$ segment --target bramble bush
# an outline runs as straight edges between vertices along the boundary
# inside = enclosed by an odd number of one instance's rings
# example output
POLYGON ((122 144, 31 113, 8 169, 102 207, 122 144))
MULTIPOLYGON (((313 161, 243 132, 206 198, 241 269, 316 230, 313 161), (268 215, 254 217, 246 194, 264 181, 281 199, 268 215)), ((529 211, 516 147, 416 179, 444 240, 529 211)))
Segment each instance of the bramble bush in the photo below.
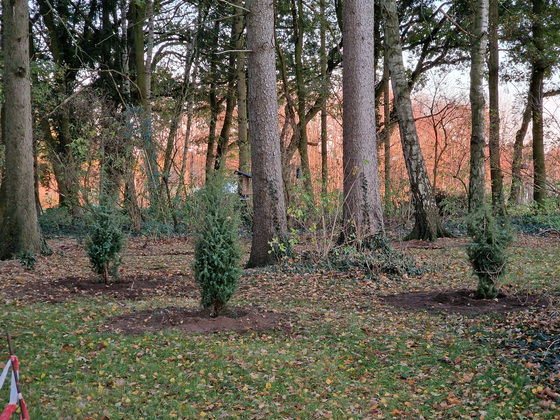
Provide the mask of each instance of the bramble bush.
POLYGON ((241 271, 240 265, 241 253, 239 242, 239 211, 238 206, 239 196, 227 191, 223 174, 215 173, 210 176, 203 189, 198 192, 198 199, 199 229, 195 244, 194 267, 195 279, 198 283, 201 295, 201 304, 203 308, 210 309, 210 317, 218 316, 235 292, 241 271))
POLYGON ((86 241, 85 248, 90 260, 90 264, 94 272, 100 276, 103 283, 111 283, 111 277, 118 279, 118 269, 121 263, 121 252, 123 247, 124 235, 120 224, 117 215, 106 206, 99 206, 101 207, 91 209, 90 222, 88 225, 89 232, 86 241))

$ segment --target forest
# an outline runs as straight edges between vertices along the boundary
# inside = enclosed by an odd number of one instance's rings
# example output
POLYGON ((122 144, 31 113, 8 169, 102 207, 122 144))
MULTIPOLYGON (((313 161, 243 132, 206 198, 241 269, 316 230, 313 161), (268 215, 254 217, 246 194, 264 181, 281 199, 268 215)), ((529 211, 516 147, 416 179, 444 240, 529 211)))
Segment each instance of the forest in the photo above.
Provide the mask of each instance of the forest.
POLYGON ((2 0, 0 182, 0 329, 8 332, 9 350, 0 336, 0 401, 23 419, 204 418, 401 418, 560 419, 560 287, 558 261, 560 257, 560 84, 560 5, 554 0, 199 0, 2 0))

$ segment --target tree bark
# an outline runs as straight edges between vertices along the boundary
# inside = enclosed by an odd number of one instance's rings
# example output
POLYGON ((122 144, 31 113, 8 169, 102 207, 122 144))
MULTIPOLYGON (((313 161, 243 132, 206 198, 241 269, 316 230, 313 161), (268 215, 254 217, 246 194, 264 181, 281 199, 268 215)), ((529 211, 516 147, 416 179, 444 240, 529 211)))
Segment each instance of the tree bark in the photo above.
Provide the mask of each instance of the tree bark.
POLYGON ((392 183, 391 174, 392 170, 391 153, 391 132, 392 134, 391 119, 390 92, 390 73, 388 64, 387 53, 384 53, 383 81, 384 109, 384 131, 383 135, 384 155, 384 187, 385 191, 384 196, 385 211, 390 212, 392 205, 392 183))
POLYGON ((8 199, 0 227, 0 259, 12 258, 19 252, 41 252, 41 236, 38 223, 34 189, 32 116, 31 105, 29 49, 29 17, 28 2, 24 0, 2 0, 3 18, 5 110, 6 114, 5 139, 6 172, 3 184, 8 199))
POLYGON ((212 54, 210 66, 210 79, 208 95, 210 110, 210 119, 208 123, 209 128, 207 154, 206 159, 206 178, 212 172, 214 165, 214 151, 216 143, 216 139, 217 121, 220 110, 220 103, 217 96, 217 60, 214 56, 213 52, 217 52, 218 44, 218 37, 220 22, 216 20, 211 40, 211 44, 212 54))
MULTIPOLYGON (((328 179, 329 175, 328 168, 328 149, 327 145, 328 137, 327 112, 327 95, 324 94, 320 105, 321 109, 320 113, 321 123, 321 133, 320 137, 321 141, 321 169, 322 193, 325 194, 328 192, 328 179)), ((323 93, 328 92, 327 65, 326 40, 326 27, 325 4, 325 0, 320 0, 320 14, 321 18, 320 27, 320 48, 321 70, 321 76, 323 93)))
POLYGON ((501 166, 500 139, 499 89, 499 62, 498 39, 498 0, 490 0, 489 3, 489 75, 489 112, 490 116, 489 139, 489 149, 491 180, 492 204, 495 213, 503 213, 505 209, 504 205, 503 186, 503 178, 501 166))
POLYGON ((521 196, 522 184, 523 186, 521 171, 523 155, 523 143, 528 129, 530 121, 531 123, 532 111, 530 100, 530 92, 528 102, 523 114, 521 126, 516 133, 513 149, 512 168, 512 179, 509 202, 513 204, 521 204, 521 196))
POLYGON ((152 64, 154 40, 154 19, 153 0, 146 0, 142 5, 132 0, 131 5, 134 14, 133 27, 137 84, 140 90, 142 111, 138 115, 140 123, 139 127, 145 156, 145 162, 150 208, 160 215, 164 215, 163 203, 158 188, 160 173, 157 161, 158 157, 158 148, 152 132, 152 111, 151 90, 152 64), (148 38, 146 43, 144 32, 146 26, 147 28, 148 38))
POLYGON ((295 63, 296 81, 298 101, 297 111, 299 123, 298 125, 299 133, 298 151, 300 156, 302 174, 305 190, 313 203, 313 190, 308 151, 308 140, 306 115, 307 93, 307 88, 305 85, 303 71, 303 59, 304 25, 304 21, 303 0, 297 0, 297 7, 296 0, 292 0, 293 23, 295 47, 295 63))
POLYGON ((248 0, 246 4, 250 11, 247 15, 247 46, 249 51, 248 58, 248 113, 251 130, 251 151, 254 209, 253 239, 248 267, 262 266, 274 262, 277 257, 271 250, 270 242, 274 239, 284 241, 287 234, 286 214, 283 187, 280 149, 276 70, 274 35, 274 19, 273 0, 248 0))
MULTIPOLYGON (((5 165, 0 167, 0 225, 1 225, 6 206, 7 200, 6 194, 5 175, 5 165)), ((5 127, 5 104, 2 104, 0 108, 0 147, 5 145, 3 140, 6 138, 5 127)), ((2 50, 4 50, 4 44, 2 44, 2 50)))
POLYGON ((544 145, 543 99, 543 86, 546 67, 543 56, 545 48, 544 41, 544 31, 543 22, 544 4, 543 0, 533 0, 533 22, 532 26, 533 42, 537 56, 533 63, 530 88, 533 128, 533 174, 534 180, 533 199, 539 206, 543 206, 546 198, 546 175, 544 145))
MULTIPOLYGON (((235 18, 234 32, 235 48, 237 50, 236 65, 237 95, 238 141, 239 149, 239 170, 249 174, 250 171, 250 146, 248 137, 247 114, 247 86, 245 68, 245 53, 243 52, 245 45, 243 34, 244 28, 244 16, 241 14, 235 18)), ((242 0, 238 0, 236 4, 241 5, 242 0)))
POLYGON ((438 210, 420 146, 411 105, 409 82, 404 68, 396 3, 395 0, 385 0, 385 39, 394 97, 394 103, 397 113, 402 146, 406 165, 409 178, 413 204, 415 209, 415 225, 410 234, 406 236, 405 240, 413 239, 434 240, 439 237, 452 236, 443 226, 438 210))
POLYGON ((471 55, 470 88, 470 95, 472 127, 470 146, 470 165, 469 188, 469 212, 477 211, 483 205, 485 197, 485 148, 486 144, 485 121, 485 102, 483 88, 484 71, 488 34, 488 0, 478 0, 475 15, 475 21, 473 45, 471 55))
POLYGON ((383 232, 383 219, 379 187, 375 113, 374 38, 373 34, 374 18, 374 3, 368 0, 345 0, 344 5, 343 37, 344 41, 343 62, 343 183, 344 195, 343 216, 345 241, 355 237, 359 241, 383 232))
MULTIPOLYGON (((49 149, 48 156, 52 166, 58 188, 59 200, 59 206, 67 208, 72 215, 80 214, 78 169, 74 157, 70 128, 71 124, 69 104, 65 101, 60 104, 59 110, 52 115, 52 120, 47 116, 42 116, 40 124, 43 130, 43 135, 49 149)), ((63 56, 65 49, 60 40, 61 35, 57 29, 54 18, 55 12, 52 8, 50 3, 43 0, 39 0, 39 10, 49 34, 48 48, 52 55, 55 64, 58 68, 54 80, 55 90, 64 101, 68 95, 68 63, 64 61, 63 56)))
MULTIPOLYGON (((235 87, 235 53, 231 51, 229 59, 229 72, 227 89, 226 94, 226 107, 224 119, 218 139, 214 169, 218 170, 224 167, 227 159, 228 150, 229 146, 229 142, 233 120, 233 114, 236 102, 235 87)), ((232 33, 235 29, 235 22, 232 31, 232 33)))

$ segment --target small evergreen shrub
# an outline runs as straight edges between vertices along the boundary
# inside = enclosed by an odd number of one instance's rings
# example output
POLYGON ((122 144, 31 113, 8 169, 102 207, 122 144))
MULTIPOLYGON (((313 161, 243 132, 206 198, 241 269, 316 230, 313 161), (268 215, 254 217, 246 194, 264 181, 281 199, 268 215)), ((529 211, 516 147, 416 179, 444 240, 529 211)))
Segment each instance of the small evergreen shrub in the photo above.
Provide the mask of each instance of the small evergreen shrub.
POLYGON ((26 270, 32 270, 35 268, 35 264, 37 260, 32 251, 20 251, 17 257, 19 261, 26 270))
POLYGON ((198 283, 201 295, 201 304, 203 308, 210 309, 210 315, 214 317, 218 316, 235 292, 241 271, 240 265, 241 251, 239 244, 239 212, 237 207, 239 200, 239 195, 227 192, 223 175, 214 172, 209 178, 205 186, 198 194, 199 204, 199 230, 195 244, 194 267, 195 279, 198 283))
POLYGON ((94 272, 100 276, 103 283, 111 283, 111 277, 118 279, 118 269, 121 263, 121 252, 123 247, 124 235, 117 216, 115 213, 105 206, 101 206, 91 210, 91 220, 88 226, 89 233, 86 239, 85 248, 90 260, 90 264, 94 272))
POLYGON ((467 247, 467 253, 473 269, 474 274, 478 277, 478 293, 481 298, 486 299, 492 299, 497 297, 499 292, 499 279, 505 272, 507 261, 506 252, 507 246, 511 243, 512 239, 511 233, 509 227, 506 222, 499 224, 486 205, 482 209, 469 216, 469 233, 473 238, 473 242, 467 247))

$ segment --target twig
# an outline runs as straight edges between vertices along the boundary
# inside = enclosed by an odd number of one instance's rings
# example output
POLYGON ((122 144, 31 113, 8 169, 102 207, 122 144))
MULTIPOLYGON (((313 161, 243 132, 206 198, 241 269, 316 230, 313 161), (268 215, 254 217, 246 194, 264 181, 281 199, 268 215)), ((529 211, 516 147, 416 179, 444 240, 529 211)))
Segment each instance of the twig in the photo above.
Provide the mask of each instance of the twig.
POLYGON ((444 3, 436 10, 436 14, 438 10, 439 11, 443 14, 446 19, 448 20, 461 31, 467 35, 470 36, 472 36, 473 35, 464 29, 455 21, 443 10, 443 6, 449 3, 444 3))
POLYGON ((237 8, 243 10, 247 12, 250 12, 250 10, 242 6, 231 3, 225 0, 218 0, 229 5, 235 8, 237 8))
POLYGON ((215 52, 214 54, 216 55, 220 55, 230 53, 241 52, 248 53, 253 51, 251 50, 237 50, 233 49, 235 50, 227 50, 219 52, 215 52))

